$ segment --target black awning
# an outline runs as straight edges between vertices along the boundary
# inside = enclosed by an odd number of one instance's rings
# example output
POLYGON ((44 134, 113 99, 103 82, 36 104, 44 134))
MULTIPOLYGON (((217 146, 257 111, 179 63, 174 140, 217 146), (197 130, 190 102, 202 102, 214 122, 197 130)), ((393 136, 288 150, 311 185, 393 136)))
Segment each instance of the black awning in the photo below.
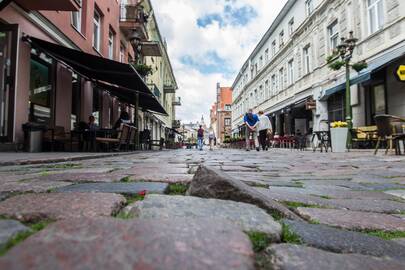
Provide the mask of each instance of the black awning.
POLYGON ((105 90, 111 93, 111 95, 115 96, 122 101, 129 104, 135 105, 136 95, 139 94, 139 107, 142 109, 165 115, 167 115, 167 113, 153 94, 148 94, 124 88, 99 82, 97 85, 99 89, 105 90))
POLYGON ((64 63, 80 74, 96 82, 99 87, 108 91, 113 95, 125 102, 134 105, 136 100, 136 94, 139 93, 139 106, 144 110, 148 110, 167 115, 167 113, 137 72, 129 65, 83 52, 52 43, 39 39, 27 36, 27 40, 33 48, 37 49, 64 63))
POLYGON ((151 91, 136 71, 129 65, 94 55, 69 48, 32 37, 26 37, 26 40, 30 43, 32 47, 44 52, 44 53, 48 54, 57 60, 62 62, 69 66, 77 72, 93 80, 106 82, 126 88, 135 90, 139 92, 151 93, 151 91))

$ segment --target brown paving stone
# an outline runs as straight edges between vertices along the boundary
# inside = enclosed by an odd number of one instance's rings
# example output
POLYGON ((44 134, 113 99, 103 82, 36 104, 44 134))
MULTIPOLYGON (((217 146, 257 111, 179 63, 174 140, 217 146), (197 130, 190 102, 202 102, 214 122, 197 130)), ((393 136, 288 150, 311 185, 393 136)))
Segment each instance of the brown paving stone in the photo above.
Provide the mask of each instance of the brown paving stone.
POLYGON ((98 218, 92 219, 82 218, 77 219, 61 221, 49 226, 44 230, 28 239, 8 252, 5 256, 0 258, 0 269, 58 269, 62 270, 91 269, 105 270, 116 269, 127 269, 142 270, 146 269, 165 270, 208 270, 212 269, 221 270, 235 269, 254 270, 253 255, 250 242, 247 237, 237 226, 222 220, 190 219, 174 219, 122 220, 110 218, 98 218))
POLYGON ((41 194, 26 194, 15 196, 0 202, 0 215, 5 216, 23 221, 33 221, 46 218, 54 220, 84 217, 109 216, 117 212, 125 201, 125 198, 121 195, 116 194, 94 193, 45 193, 41 194))
POLYGON ((321 223, 336 227, 352 230, 372 230, 395 231, 405 231, 405 220, 392 215, 375 213, 354 211, 347 210, 331 209, 307 208, 300 207, 296 210, 301 216, 312 221, 317 221, 321 223))

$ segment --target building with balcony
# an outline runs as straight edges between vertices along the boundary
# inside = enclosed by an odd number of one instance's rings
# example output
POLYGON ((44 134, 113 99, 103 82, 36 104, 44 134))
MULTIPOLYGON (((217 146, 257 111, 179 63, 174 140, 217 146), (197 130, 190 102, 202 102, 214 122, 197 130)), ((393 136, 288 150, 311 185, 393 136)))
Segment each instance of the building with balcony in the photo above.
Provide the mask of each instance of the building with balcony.
POLYGON ((340 1, 324 0, 289 0, 244 64, 233 83, 232 125, 235 135, 243 124, 243 116, 250 107, 257 111, 262 110, 269 116, 278 135, 291 134, 298 132, 309 134, 314 130, 324 129, 323 120, 334 121, 345 119, 344 99, 345 87, 345 70, 334 71, 329 68, 326 58, 336 49, 342 37, 348 37, 351 30, 359 40, 354 52, 353 62, 367 61, 369 67, 359 73, 351 70, 351 104, 353 111, 353 122, 355 127, 374 124, 374 115, 384 113, 399 115, 405 115, 405 97, 404 86, 393 75, 398 66, 405 61, 405 2, 396 0, 344 0, 340 1))
POLYGON ((167 138, 175 112, 172 105, 177 87, 163 40, 158 33, 157 24, 148 1, 142 1, 144 6, 140 7, 140 1, 62 0, 48 1, 2 0, 0 4, 0 67, 3 71, 0 75, 0 145, 20 145, 24 139, 22 125, 28 122, 40 124, 50 129, 62 128, 67 132, 73 129, 81 122, 87 122, 90 115, 96 117, 96 124, 101 128, 112 128, 123 111, 129 112, 131 122, 137 126, 139 131, 149 127, 152 131, 153 138, 167 138), (137 64, 149 64, 153 70, 152 75, 146 76, 137 71, 137 64), (171 85, 173 90, 166 96, 163 85, 171 85))
POLYGON ((216 89, 217 99, 214 103, 211 108, 210 113, 211 122, 210 127, 213 131, 217 139, 217 143, 223 143, 226 138, 230 138, 232 134, 232 126, 231 124, 232 114, 231 106, 232 102, 232 88, 228 87, 221 87, 219 82, 216 89))

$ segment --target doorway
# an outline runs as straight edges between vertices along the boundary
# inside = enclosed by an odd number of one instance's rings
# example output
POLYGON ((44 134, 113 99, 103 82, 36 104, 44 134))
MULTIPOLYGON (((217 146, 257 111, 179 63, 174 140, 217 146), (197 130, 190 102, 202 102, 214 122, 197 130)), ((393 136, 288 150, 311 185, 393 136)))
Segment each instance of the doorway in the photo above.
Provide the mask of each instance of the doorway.
POLYGON ((18 25, 8 25, 0 23, 0 143, 9 142, 13 142, 14 124, 14 113, 15 91, 15 76, 17 52, 18 25))

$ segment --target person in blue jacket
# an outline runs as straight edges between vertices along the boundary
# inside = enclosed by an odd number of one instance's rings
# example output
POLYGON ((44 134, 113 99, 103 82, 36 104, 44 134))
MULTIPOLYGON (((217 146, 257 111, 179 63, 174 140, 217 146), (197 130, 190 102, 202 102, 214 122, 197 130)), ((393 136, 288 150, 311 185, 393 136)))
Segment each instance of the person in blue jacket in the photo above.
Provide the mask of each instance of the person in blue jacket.
POLYGON ((254 114, 252 109, 249 109, 248 113, 244 116, 244 122, 246 126, 246 151, 250 151, 250 144, 251 140, 254 140, 254 145, 257 151, 259 151, 258 132, 257 127, 260 121, 258 115, 254 114))

